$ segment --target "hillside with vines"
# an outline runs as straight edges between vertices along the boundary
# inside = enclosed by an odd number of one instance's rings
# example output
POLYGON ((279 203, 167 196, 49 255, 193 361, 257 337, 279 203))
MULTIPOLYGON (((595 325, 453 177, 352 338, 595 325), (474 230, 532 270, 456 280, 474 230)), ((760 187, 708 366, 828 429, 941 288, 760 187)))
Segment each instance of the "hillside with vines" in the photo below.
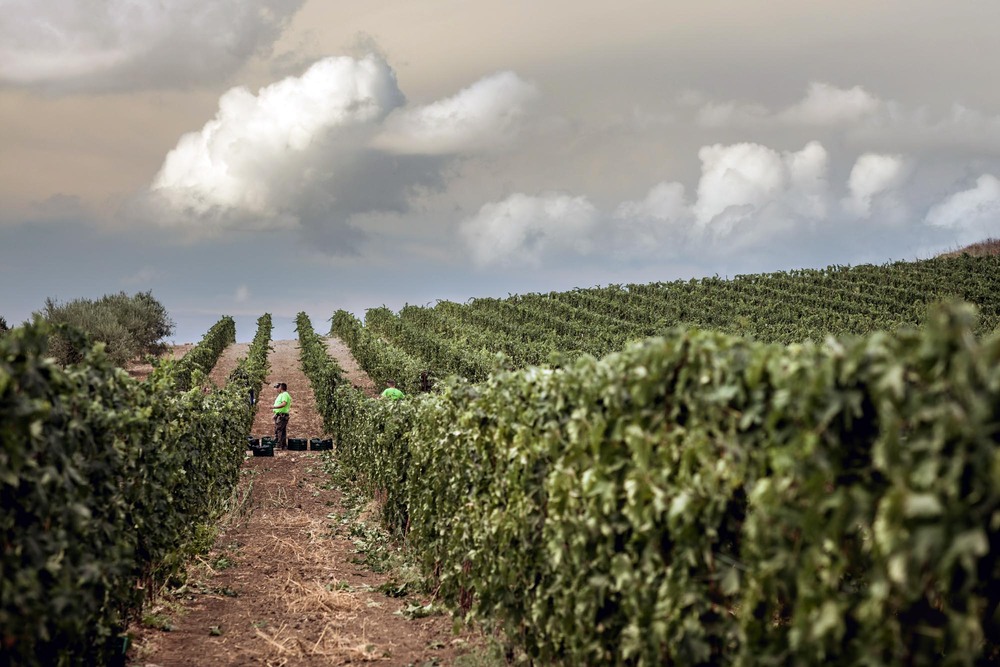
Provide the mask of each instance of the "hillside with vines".
MULTIPOLYGON (((348 380, 306 312, 296 318, 300 356, 327 433, 334 435, 337 479, 372 499, 383 528, 399 541, 435 598, 458 618, 503 639, 508 659, 532 664, 709 665, 806 664, 885 665, 995 665, 1000 651, 1000 256, 967 254, 932 260, 582 289, 367 311, 363 320, 343 310, 331 315, 330 328, 377 385, 394 379, 408 396, 395 402, 371 397, 348 380)), ((45 323, 25 325, 0 336, 0 493, 3 501, 2 640, 8 664, 75 664, 111 662, 123 653, 123 628, 144 606, 144 588, 171 575, 232 492, 255 408, 245 398, 259 391, 266 368, 271 317, 264 315, 249 353, 219 390, 202 382, 233 337, 232 318, 224 317, 178 362, 164 362, 144 381, 133 380, 79 333, 83 361, 62 366, 47 356, 45 323)))

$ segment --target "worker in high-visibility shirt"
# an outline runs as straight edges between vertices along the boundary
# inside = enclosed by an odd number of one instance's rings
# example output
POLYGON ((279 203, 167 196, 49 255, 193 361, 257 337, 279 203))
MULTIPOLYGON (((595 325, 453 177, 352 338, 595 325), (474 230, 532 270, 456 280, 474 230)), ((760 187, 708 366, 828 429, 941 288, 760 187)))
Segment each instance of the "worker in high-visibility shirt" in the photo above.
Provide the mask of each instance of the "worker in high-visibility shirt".
POLYGON ((387 387, 381 394, 380 398, 385 398, 394 400, 403 399, 404 393, 396 387, 396 384, 394 380, 387 380, 387 387))
POLYGON ((290 416, 290 410, 292 403, 291 397, 287 390, 287 385, 283 381, 272 386, 279 391, 273 406, 275 430, 275 446, 281 449, 287 449, 287 427, 290 416))

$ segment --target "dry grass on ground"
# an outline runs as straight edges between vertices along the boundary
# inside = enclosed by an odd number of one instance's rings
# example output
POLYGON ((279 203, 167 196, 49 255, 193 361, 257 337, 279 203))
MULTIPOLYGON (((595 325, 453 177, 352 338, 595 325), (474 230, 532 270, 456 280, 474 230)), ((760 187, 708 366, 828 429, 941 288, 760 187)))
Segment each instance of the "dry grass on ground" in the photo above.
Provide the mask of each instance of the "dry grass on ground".
POLYGON ((967 254, 973 256, 989 256, 1000 255, 1000 239, 993 238, 972 244, 960 249, 942 254, 941 257, 958 257, 967 254))

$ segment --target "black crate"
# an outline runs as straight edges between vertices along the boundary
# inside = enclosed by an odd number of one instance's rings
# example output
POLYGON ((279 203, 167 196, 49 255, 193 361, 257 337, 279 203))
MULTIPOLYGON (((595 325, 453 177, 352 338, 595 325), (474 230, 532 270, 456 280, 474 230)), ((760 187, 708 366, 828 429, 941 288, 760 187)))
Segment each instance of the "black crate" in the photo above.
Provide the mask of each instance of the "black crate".
POLYGON ((252 453, 254 457, 274 457, 274 449, 273 445, 260 445, 260 446, 252 448, 252 453))
POLYGON ((248 442, 248 449, 253 449, 259 447, 261 443, 259 438, 255 438, 251 436, 247 438, 248 442))
POLYGON ((332 450, 332 439, 328 439, 312 438, 310 441, 310 449, 314 451, 323 451, 332 450))
POLYGON ((289 438, 287 442, 288 446, 287 445, 288 450, 297 451, 305 451, 307 448, 307 440, 303 438, 289 438))

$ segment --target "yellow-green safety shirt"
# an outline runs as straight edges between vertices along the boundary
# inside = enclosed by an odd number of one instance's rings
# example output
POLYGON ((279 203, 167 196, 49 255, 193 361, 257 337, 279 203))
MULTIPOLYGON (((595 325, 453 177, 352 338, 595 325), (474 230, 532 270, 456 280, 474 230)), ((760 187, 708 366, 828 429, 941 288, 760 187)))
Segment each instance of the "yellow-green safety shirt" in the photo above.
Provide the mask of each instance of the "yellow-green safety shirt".
POLYGON ((287 414, 290 412, 291 402, 291 398, 289 393, 286 391, 281 393, 276 397, 273 410, 275 414, 287 414), (279 408, 276 406, 287 400, 287 402, 283 407, 279 408))

